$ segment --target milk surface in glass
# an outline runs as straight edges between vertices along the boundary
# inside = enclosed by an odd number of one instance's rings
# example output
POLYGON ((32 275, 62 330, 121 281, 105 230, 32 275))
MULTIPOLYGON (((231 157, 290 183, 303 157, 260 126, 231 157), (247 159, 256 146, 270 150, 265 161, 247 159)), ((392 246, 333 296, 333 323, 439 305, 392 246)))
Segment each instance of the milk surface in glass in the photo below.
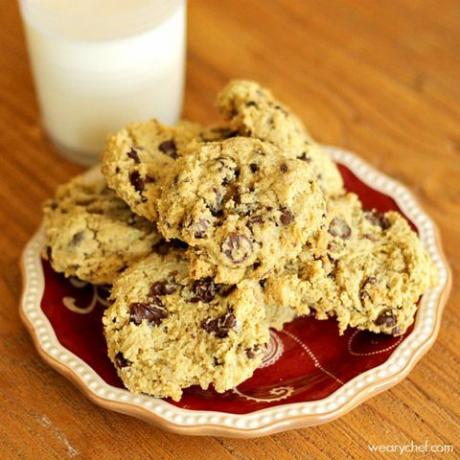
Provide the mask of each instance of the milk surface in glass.
POLYGON ((129 122, 155 117, 166 123, 174 123, 180 115, 183 95, 186 0, 22 0, 21 8, 38 99, 41 108, 44 128, 55 143, 67 156, 80 163, 92 163, 97 161, 108 133, 116 131, 129 122))

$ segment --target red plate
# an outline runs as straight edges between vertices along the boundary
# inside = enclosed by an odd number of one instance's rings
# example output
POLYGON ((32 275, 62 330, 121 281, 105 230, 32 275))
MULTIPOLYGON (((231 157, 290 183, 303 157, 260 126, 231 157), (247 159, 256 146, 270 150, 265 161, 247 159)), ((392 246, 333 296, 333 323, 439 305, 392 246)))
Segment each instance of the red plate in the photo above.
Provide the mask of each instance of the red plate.
MULTIPOLYGON (((396 338, 349 329, 340 337, 335 320, 319 321, 310 318, 299 318, 285 326, 283 331, 272 331, 270 345, 262 365, 251 378, 235 389, 222 394, 194 387, 186 390, 180 402, 167 401, 157 406, 151 402, 150 407, 167 407, 162 410, 151 410, 152 414, 140 413, 138 409, 148 410, 148 401, 160 401, 146 396, 137 397, 125 391, 117 393, 113 388, 124 388, 107 356, 101 321, 106 293, 104 289, 69 280, 54 272, 46 261, 40 261, 44 275, 43 294, 37 305, 39 312, 33 310, 30 292, 25 291, 22 314, 27 326, 31 329, 39 349, 47 360, 65 374, 69 374, 81 386, 100 404, 147 419, 174 431, 196 434, 216 434, 238 436, 254 436, 296 426, 316 424, 339 415, 379 390, 375 384, 381 382, 381 388, 401 379, 415 363, 417 347, 409 343, 406 351, 402 346, 414 335, 412 327, 403 337, 396 338), (70 366, 55 357, 67 351, 76 356, 84 374, 100 377, 91 388, 91 378, 79 379, 78 365, 70 366), (50 326, 57 340, 47 348, 40 338, 39 329, 50 326), (398 363, 390 358, 402 348, 407 359, 403 362, 403 355, 397 356, 400 369, 390 369, 398 363), (238 418, 238 414, 265 414, 263 418, 238 418), (43 313, 47 320, 39 327, 34 323, 43 313), (368 378, 360 387, 357 378, 364 375, 368 378), (275 411, 280 405, 285 412, 275 411), (100 400, 101 393, 104 397, 105 403, 100 400), (234 414, 230 419, 224 414, 234 414), (375 370, 374 374, 365 371, 375 370)), ((420 211, 410 195, 403 199, 407 191, 390 180, 370 169, 350 154, 339 151, 334 155, 350 166, 340 166, 347 189, 358 194, 366 208, 374 208, 379 211, 398 210, 407 216, 416 230, 426 224, 421 234, 441 272, 440 288, 433 291, 432 302, 422 303, 431 321, 429 330, 425 323, 426 338, 421 333, 412 340, 430 346, 436 334, 441 307, 449 286, 449 276, 431 221, 420 211), (376 174, 376 186, 392 191, 399 204, 390 196, 367 185, 355 174, 365 175, 363 167, 369 175, 376 174)), ((33 275, 26 258, 32 256, 25 251, 25 280, 33 275)), ((367 182, 374 182, 371 175, 367 182)))

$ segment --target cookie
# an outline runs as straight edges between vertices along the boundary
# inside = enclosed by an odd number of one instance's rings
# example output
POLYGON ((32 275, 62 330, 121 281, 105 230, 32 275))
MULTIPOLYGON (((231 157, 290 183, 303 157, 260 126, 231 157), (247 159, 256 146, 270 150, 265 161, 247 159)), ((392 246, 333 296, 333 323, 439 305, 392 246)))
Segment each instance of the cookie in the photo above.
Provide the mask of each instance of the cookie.
POLYGON ((44 204, 44 226, 47 239, 47 255, 54 270, 94 284, 111 284, 120 271, 151 252, 153 247, 160 239, 155 225, 134 214, 124 202, 117 197, 113 191, 108 188, 104 179, 100 176, 90 180, 83 176, 79 176, 58 188, 55 198, 44 204))
POLYGON ((320 226, 324 220, 325 202, 323 194, 313 177, 311 166, 300 160, 288 159, 273 145, 251 138, 236 137, 224 141, 193 145, 194 151, 176 161, 175 168, 165 183, 158 205, 159 216, 158 227, 166 239, 176 238, 184 241, 190 245, 191 277, 195 279, 213 277, 217 283, 236 283, 245 277, 260 278, 299 253, 304 243, 320 226))
POLYGON ((182 390, 193 385, 206 389, 211 385, 220 393, 232 388, 250 377, 261 362, 269 337, 269 329, 266 323, 261 291, 257 282, 247 280, 237 285, 219 285, 208 279, 193 281, 188 277, 188 263, 182 250, 173 249, 161 254, 153 254, 134 265, 121 275, 113 285, 111 297, 112 303, 105 313, 103 320, 109 355, 126 387, 136 393, 144 393, 158 397, 170 397, 177 402, 181 398, 182 390))
POLYGON ((288 307, 290 316, 293 309, 300 315, 313 315, 320 320, 333 316, 338 319, 340 334, 348 327, 395 335, 402 335, 413 322, 418 300, 424 292, 435 284, 436 278, 434 267, 416 234, 405 219, 397 212, 380 213, 373 211, 363 211, 359 199, 352 193, 329 202, 327 224, 308 244, 297 260, 287 264, 283 272, 264 280, 264 289, 267 301, 271 306, 272 323, 277 327, 281 327, 287 312, 283 311, 283 307, 288 307))
POLYGON ((217 98, 217 105, 221 113, 229 122, 230 127, 244 136, 250 136, 272 143, 277 146, 290 158, 298 158, 310 163, 315 171, 318 180, 326 195, 331 196, 341 195, 343 191, 343 183, 340 173, 334 163, 319 145, 315 143, 304 127, 301 121, 285 106, 275 98, 270 91, 255 82, 246 80, 233 80, 220 92, 217 98))
MULTIPOLYGON (((174 163, 175 159, 179 157, 187 144, 205 130, 200 125, 184 121, 173 127, 163 125, 156 120, 153 119, 143 123, 133 123, 115 134, 109 137, 102 160, 102 171, 109 185, 131 208, 135 213, 152 221, 157 219, 156 203, 163 180, 174 163)), ((205 136, 218 135, 218 133, 206 132, 205 136)))
POLYGON ((300 316, 297 309, 289 305, 281 305, 274 303, 271 298, 269 302, 265 302, 265 306, 266 318, 270 328, 273 328, 277 330, 282 330, 285 324, 290 322, 300 316))

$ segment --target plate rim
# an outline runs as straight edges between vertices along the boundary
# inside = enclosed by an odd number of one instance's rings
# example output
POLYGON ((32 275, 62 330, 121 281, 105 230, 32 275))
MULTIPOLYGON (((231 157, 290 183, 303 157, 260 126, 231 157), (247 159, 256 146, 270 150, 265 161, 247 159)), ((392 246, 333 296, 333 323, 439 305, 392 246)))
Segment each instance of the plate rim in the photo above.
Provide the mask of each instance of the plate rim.
MULTIPOLYGON (((136 417, 174 433, 192 435, 206 435, 245 438, 259 437, 291 429, 317 425, 331 421, 345 414, 361 403, 398 383, 406 377, 415 365, 434 343, 438 334, 442 315, 452 284, 451 271, 443 250, 439 231, 431 218, 426 214, 416 198, 408 188, 375 168, 353 153, 339 147, 323 146, 334 161, 347 167, 366 185, 394 199, 402 211, 417 227, 420 237, 438 269, 439 284, 423 295, 413 331, 393 352, 385 362, 356 376, 331 394, 321 400, 283 404, 243 414, 184 409, 163 400, 145 395, 138 395, 106 383, 87 363, 60 344, 49 321, 41 309, 41 301, 44 289, 44 277, 40 256, 44 240, 43 226, 39 228, 24 248, 21 259, 22 289, 19 311, 21 319, 32 337, 35 347, 44 361, 75 384, 94 403, 104 408, 136 417)), ((89 176, 95 174, 96 166, 85 173, 89 176)))

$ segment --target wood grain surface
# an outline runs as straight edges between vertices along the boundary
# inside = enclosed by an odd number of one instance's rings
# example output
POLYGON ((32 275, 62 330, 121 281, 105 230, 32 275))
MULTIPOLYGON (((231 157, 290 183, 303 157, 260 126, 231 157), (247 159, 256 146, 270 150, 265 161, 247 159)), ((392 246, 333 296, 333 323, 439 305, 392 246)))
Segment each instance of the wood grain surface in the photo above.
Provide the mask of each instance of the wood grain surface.
MULTIPOLYGON (((140 421, 95 407, 67 381, 40 361, 18 316, 21 281, 18 265, 21 250, 41 220, 40 202, 52 194, 56 186, 82 170, 58 156, 42 133, 17 5, 10 0, 0 0, 0 249, 2 257, 0 275, 0 458, 46 459, 50 458, 259 459, 311 459, 370 458, 367 444, 453 444, 455 451, 449 454, 428 454, 425 458, 460 458, 460 311, 460 287, 457 280, 460 275, 460 4, 459 0, 307 0, 190 0, 185 116, 205 123, 217 119, 213 103, 215 92, 231 77, 248 77, 260 80, 296 111, 319 141, 352 149, 378 168, 409 185, 440 227, 446 251, 454 273, 454 285, 437 342, 404 382, 369 401, 339 420, 323 426, 294 431, 254 440, 179 437, 159 430, 140 421)), ((375 454, 375 458, 402 458, 398 455, 375 454)))

